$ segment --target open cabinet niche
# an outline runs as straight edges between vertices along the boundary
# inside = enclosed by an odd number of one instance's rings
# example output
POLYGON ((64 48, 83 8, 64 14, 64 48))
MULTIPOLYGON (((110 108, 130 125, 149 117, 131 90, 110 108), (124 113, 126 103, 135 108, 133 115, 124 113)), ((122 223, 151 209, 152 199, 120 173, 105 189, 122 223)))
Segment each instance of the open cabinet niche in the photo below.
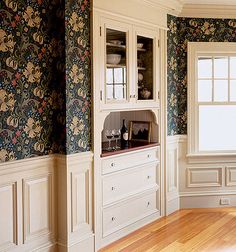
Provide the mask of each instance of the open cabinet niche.
POLYGON ((102 146, 104 146, 104 142, 108 141, 105 134, 105 130, 120 129, 122 128, 123 123, 123 119, 125 119, 126 125, 129 131, 130 131, 130 125, 132 121, 146 122, 150 122, 151 124, 150 144, 153 143, 159 143, 159 130, 158 119, 156 115, 153 111, 149 110, 143 110, 139 111, 129 111, 111 112, 106 118, 104 122, 104 125, 102 133, 102 146))

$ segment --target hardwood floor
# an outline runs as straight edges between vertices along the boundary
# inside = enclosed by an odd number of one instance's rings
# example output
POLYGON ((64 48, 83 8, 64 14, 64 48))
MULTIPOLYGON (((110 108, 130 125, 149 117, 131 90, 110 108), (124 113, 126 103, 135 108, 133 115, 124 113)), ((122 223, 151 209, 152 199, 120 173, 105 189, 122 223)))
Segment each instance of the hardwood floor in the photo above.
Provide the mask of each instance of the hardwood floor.
POLYGON ((236 252, 236 208, 222 208, 220 209, 201 209, 181 210, 167 217, 165 217, 142 228, 112 244, 100 250, 100 252, 154 252, 158 251, 165 252, 186 252, 190 251, 197 252, 236 252))

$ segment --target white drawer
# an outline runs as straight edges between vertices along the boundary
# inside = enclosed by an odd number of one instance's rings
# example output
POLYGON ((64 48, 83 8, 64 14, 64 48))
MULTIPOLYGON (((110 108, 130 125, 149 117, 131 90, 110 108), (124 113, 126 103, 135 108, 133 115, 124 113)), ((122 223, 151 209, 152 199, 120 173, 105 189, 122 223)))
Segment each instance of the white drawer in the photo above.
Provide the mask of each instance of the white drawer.
POLYGON ((103 181, 103 205, 109 204, 124 198, 157 186, 157 171, 159 164, 157 163, 149 163, 149 164, 130 169, 124 171, 111 174, 104 176, 103 181))
POLYGON ((103 237, 104 237, 125 227, 147 216, 156 212, 157 212, 156 199, 156 192, 153 192, 153 193, 146 195, 140 197, 133 200, 127 201, 129 202, 124 202, 115 206, 107 208, 103 210, 103 237))
POLYGON ((130 152, 125 154, 121 154, 117 156, 112 156, 107 158, 103 158, 102 161, 102 173, 105 174, 116 171, 124 169, 131 167, 135 167, 135 166, 144 164, 150 162, 159 161, 159 147, 154 147, 156 148, 144 149, 139 151, 133 152, 135 153, 130 152))

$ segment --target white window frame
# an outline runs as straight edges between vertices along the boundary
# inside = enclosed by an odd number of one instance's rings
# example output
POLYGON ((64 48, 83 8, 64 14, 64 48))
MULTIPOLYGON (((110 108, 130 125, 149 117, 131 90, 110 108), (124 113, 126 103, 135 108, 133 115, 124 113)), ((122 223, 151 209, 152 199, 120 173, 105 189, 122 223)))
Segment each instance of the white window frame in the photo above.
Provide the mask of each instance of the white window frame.
MULTIPOLYGON (((229 156, 234 155, 235 157, 236 151, 199 151, 199 144, 198 142, 199 138, 198 131, 199 121, 198 104, 199 106, 198 97, 198 93, 197 89, 198 87, 197 83, 198 77, 198 57, 201 56, 236 56, 236 43, 230 42, 188 42, 188 104, 188 152, 187 156, 190 158, 200 156, 229 156)), ((219 102, 220 105, 229 104, 228 102, 219 102)), ((236 105, 236 102, 229 102, 233 105, 236 105)))

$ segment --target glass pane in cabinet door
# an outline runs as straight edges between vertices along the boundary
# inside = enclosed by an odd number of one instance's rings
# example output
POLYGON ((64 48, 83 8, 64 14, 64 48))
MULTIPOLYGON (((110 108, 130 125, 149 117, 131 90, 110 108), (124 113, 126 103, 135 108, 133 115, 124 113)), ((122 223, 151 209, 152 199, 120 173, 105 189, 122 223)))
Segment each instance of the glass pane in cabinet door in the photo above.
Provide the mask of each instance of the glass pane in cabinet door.
POLYGON ((138 88, 138 99, 141 100, 149 100, 153 99, 154 93, 153 95, 154 90, 153 85, 154 87, 154 81, 153 60, 154 56, 153 47, 153 39, 145 37, 139 36, 137 36, 137 58, 138 88))
POLYGON ((126 76, 127 66, 127 48, 126 46, 127 36, 126 32, 110 29, 106 29, 106 88, 106 100, 125 100, 127 96, 127 80, 126 76))

